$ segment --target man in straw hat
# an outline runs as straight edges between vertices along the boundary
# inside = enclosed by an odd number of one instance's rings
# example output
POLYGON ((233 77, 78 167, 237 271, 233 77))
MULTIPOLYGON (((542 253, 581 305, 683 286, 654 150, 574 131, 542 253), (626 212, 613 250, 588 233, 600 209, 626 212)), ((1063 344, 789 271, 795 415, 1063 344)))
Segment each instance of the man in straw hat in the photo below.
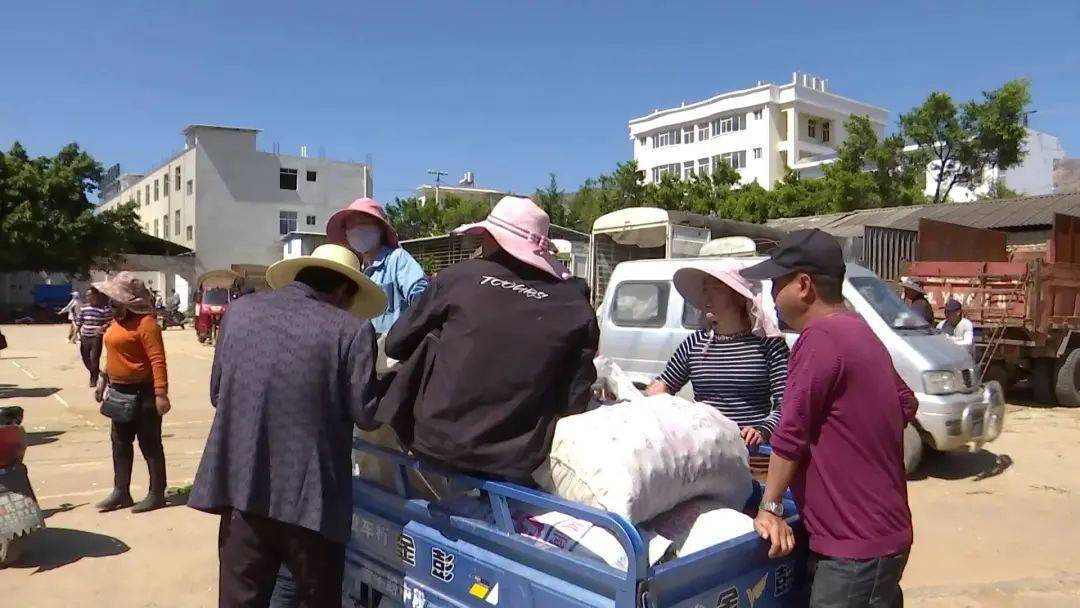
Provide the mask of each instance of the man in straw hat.
POLYGON ((780 423, 771 437, 772 452, 766 482, 755 523, 758 534, 771 542, 770 556, 786 555, 794 548, 794 535, 784 519, 782 496, 790 485, 809 534, 809 605, 816 607, 903 606, 903 596, 899 585, 913 540, 911 513, 908 505, 903 453, 903 431, 916 413, 917 399, 897 373, 887 350, 861 315, 846 308, 842 292, 845 270, 842 249, 834 237, 814 229, 795 231, 781 241, 769 259, 740 272, 750 280, 772 280, 771 290, 779 317, 800 334, 791 352, 780 423))
POLYGON ((280 261, 269 268, 266 280, 275 289, 233 301, 222 325, 211 376, 211 400, 217 410, 188 504, 194 508, 219 515, 220 606, 267 606, 281 565, 286 563, 295 578, 302 606, 340 605, 345 546, 350 534, 351 508, 350 463, 353 422, 359 422, 364 404, 373 398, 375 339, 370 319, 385 311, 386 294, 362 273, 357 257, 345 247, 330 244, 319 247, 309 256, 280 261))
POLYGON ((924 319, 928 324, 933 325, 935 318, 932 306, 925 296, 925 288, 922 280, 916 277, 907 277, 902 280, 901 285, 903 289, 903 299, 914 312, 924 319))
POLYGON ((595 315, 555 255, 555 249, 548 237, 549 217, 530 199, 508 196, 498 202, 485 221, 456 228, 454 232, 483 238, 483 257, 462 261, 442 271, 423 295, 403 315, 389 333, 385 344, 388 356, 407 360, 430 332, 441 332, 429 377, 413 409, 414 427, 412 448, 416 453, 456 469, 514 481, 527 481, 549 453, 556 419, 585 410, 596 374, 593 362, 598 346, 599 332, 595 315))

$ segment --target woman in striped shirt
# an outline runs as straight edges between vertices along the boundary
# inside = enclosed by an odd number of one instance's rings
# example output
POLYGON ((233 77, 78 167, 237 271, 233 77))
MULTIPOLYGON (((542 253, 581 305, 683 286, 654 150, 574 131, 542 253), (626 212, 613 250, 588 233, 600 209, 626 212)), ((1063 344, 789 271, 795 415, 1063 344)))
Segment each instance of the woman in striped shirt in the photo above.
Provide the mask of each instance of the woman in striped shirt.
POLYGON ((787 374, 788 347, 777 327, 762 310, 759 290, 738 274, 741 261, 702 262, 701 268, 684 268, 676 272, 673 283, 686 300, 705 315, 706 327, 688 336, 675 351, 665 370, 648 388, 647 394, 676 393, 688 382, 692 383, 695 400, 712 405, 738 425, 745 442, 750 448, 767 442, 780 419, 781 401, 787 374))

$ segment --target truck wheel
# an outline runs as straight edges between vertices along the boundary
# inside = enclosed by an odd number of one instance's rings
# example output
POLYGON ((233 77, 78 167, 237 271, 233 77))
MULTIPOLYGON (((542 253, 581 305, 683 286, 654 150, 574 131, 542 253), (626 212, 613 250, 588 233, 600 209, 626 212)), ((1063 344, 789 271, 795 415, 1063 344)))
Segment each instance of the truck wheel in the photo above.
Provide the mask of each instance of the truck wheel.
POLYGON ((917 429, 914 425, 910 424, 905 427, 903 438, 904 454, 904 461, 906 473, 910 476, 916 471, 921 461, 923 452, 923 441, 917 429))
POLYGON ((1070 407, 1080 406, 1080 349, 1073 349, 1066 357, 1058 370, 1056 378, 1055 393, 1059 405, 1070 407))
POLYGON ((1055 366, 1056 360, 1051 358, 1036 358, 1032 360, 1031 383, 1034 401, 1039 403, 1052 405, 1056 404, 1056 389, 1055 366))

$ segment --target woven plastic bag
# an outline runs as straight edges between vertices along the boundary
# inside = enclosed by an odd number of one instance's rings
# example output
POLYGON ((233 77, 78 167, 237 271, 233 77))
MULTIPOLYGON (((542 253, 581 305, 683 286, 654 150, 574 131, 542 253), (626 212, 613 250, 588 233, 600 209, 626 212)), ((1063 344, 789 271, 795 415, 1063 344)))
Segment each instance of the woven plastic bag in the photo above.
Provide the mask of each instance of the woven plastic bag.
POLYGON ((564 418, 557 423, 549 459, 533 476, 543 489, 564 499, 601 509, 623 516, 634 524, 646 521, 686 501, 699 496, 711 496, 727 507, 742 508, 752 490, 747 449, 739 434, 738 426, 711 406, 668 395, 635 398, 564 418))

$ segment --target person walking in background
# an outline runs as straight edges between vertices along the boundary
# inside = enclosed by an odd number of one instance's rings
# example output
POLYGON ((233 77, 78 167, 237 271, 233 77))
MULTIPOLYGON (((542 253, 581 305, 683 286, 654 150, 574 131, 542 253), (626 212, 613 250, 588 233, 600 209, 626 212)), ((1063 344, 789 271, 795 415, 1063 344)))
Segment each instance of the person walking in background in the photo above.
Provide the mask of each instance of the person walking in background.
POLYGON ((364 274, 382 288, 386 294, 388 302, 386 312, 371 320, 376 333, 384 337, 403 313, 428 286, 429 282, 423 269, 413 257, 399 245, 398 234, 389 221, 382 206, 371 198, 359 198, 345 208, 336 212, 329 218, 326 229, 328 242, 350 248, 356 255, 361 256, 364 266, 364 274))
POLYGON ((80 309, 77 320, 80 342, 80 352, 85 366, 90 375, 89 383, 91 387, 96 387, 99 377, 100 362, 103 346, 103 336, 109 323, 112 319, 112 315, 108 300, 101 292, 94 288, 90 288, 87 292, 87 304, 80 309))
POLYGON ((912 311, 919 315, 930 325, 934 325, 935 318, 932 306, 925 296, 925 288, 923 283, 919 278, 910 277, 904 279, 901 284, 903 288, 903 300, 908 304, 912 311))
POLYGON ((82 306, 80 291, 75 290, 71 292, 71 298, 67 304, 57 312, 61 315, 67 315, 69 322, 68 343, 75 343, 78 338, 78 333, 77 322, 79 311, 82 306))
POLYGON ((791 352, 781 420, 770 442, 773 450, 755 528, 770 544, 770 557, 784 556, 794 550, 794 534, 783 518, 782 495, 790 485, 809 535, 808 585, 811 607, 902 607, 903 599, 900 582, 913 540, 912 519, 908 503, 903 452, 903 431, 916 414, 917 399, 895 370, 887 349, 859 314, 846 308, 842 294, 845 268, 841 247, 833 237, 817 229, 795 231, 783 239, 767 260, 741 272, 751 280, 772 280, 772 292, 779 317, 801 334, 791 352))
POLYGON ((975 352, 974 341, 974 328, 972 322, 964 317, 962 304, 954 298, 949 298, 945 304, 945 319, 937 325, 937 329, 949 337, 957 344, 963 347, 974 357, 975 352))
POLYGON ((168 392, 168 373, 162 334, 153 310, 153 296, 142 281, 125 271, 106 281, 92 284, 94 288, 111 300, 113 321, 104 332, 103 341, 106 353, 105 373, 100 375, 94 397, 99 402, 109 398, 106 391, 135 396, 136 409, 130 421, 112 420, 111 432, 114 484, 113 492, 96 506, 101 512, 112 511, 134 505, 132 512, 141 513, 165 506, 166 465, 161 432, 162 418, 171 408, 168 392), (148 467, 150 488, 146 497, 135 505, 129 492, 134 456, 134 442, 136 438, 148 467))
POLYGON ((703 402, 713 406, 739 426, 742 438, 750 449, 767 442, 781 417, 781 400, 787 375, 788 347, 779 329, 763 311, 760 295, 751 283, 738 274, 739 267, 728 262, 702 262, 700 268, 683 268, 674 273, 673 282, 680 294, 705 317, 705 327, 688 336, 675 351, 664 371, 647 389, 647 394, 676 393, 689 382, 693 385, 695 401, 703 402))
POLYGON ((374 397, 375 336, 369 319, 381 315, 387 306, 384 292, 361 272, 359 260, 348 248, 326 243, 307 256, 280 261, 269 268, 266 281, 274 288, 231 302, 215 352, 210 385, 210 401, 217 409, 188 503, 192 508, 219 515, 219 607, 267 607, 281 566, 286 563, 295 583, 298 606, 320 607, 341 605, 345 547, 350 535, 352 511, 351 446, 353 423, 363 421, 374 397))

